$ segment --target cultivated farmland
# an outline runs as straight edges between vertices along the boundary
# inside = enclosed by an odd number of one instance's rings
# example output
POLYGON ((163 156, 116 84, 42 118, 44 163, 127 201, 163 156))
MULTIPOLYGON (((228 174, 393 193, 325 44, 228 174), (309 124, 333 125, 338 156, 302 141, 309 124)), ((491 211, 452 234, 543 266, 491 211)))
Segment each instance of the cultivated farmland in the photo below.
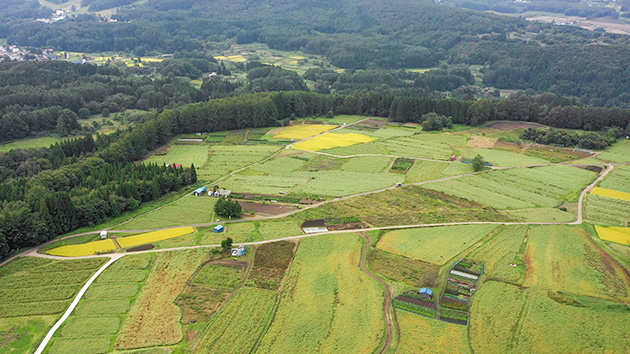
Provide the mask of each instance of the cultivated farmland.
POLYGON ((385 234, 376 246, 382 250, 435 264, 442 265, 455 256, 469 247, 496 228, 496 225, 460 225, 452 226, 410 229, 391 231, 385 234))
POLYGON ((626 165, 617 165, 614 169, 599 185, 600 187, 628 193, 630 193, 630 166, 626 165))
POLYGON ((175 344, 182 339, 183 333, 179 321, 181 314, 180 310, 173 302, 184 288, 187 280, 208 256, 206 250, 201 250, 176 251, 161 253, 155 256, 154 264, 143 288, 123 324, 115 345, 116 349, 128 349, 159 345, 175 344))
POLYGON ((597 233, 601 239, 627 245, 630 245, 630 228, 615 228, 613 227, 607 228, 596 225, 595 226, 597 233))
POLYGON ((217 198, 204 196, 200 197, 189 195, 172 203, 142 215, 118 226, 117 229, 135 230, 150 229, 162 227, 169 227, 190 224, 194 224, 210 222, 211 218, 217 198))
POLYGON ((109 239, 105 239, 82 244, 68 245, 54 248, 46 252, 49 254, 59 256, 72 257, 85 256, 97 254, 106 253, 116 250, 116 246, 113 240, 109 239))
POLYGON ((121 247, 125 248, 164 240, 192 233, 195 231, 193 227, 183 227, 181 228, 176 228, 150 232, 133 236, 130 236, 117 239, 117 241, 121 247))
POLYGON ((599 187, 595 187, 591 192, 591 194, 597 195, 610 198, 618 199, 626 201, 630 201, 630 193, 609 189, 599 187))
POLYGON ((467 334, 466 327, 420 316, 403 310, 397 309, 396 314, 401 333, 399 345, 396 352, 403 354, 428 353, 442 353, 446 354, 455 353, 469 353, 467 334))
POLYGON ((624 200, 599 196, 593 194, 589 194, 586 199, 586 218, 591 221, 604 224, 618 226, 626 226, 626 223, 630 221, 630 202, 624 200))
POLYGON ((159 165, 172 164, 179 164, 187 168, 193 164, 198 168, 204 165, 208 159, 208 145, 174 145, 170 147, 165 155, 154 155, 144 161, 144 163, 155 163, 159 165))
POLYGON ((561 205, 563 200, 570 201, 576 200, 580 192, 591 182, 596 178, 596 174, 587 170, 564 166, 550 166, 546 167, 492 171, 481 174, 427 184, 423 187, 450 194, 501 209, 516 209, 538 207, 551 207, 561 205))
POLYGON ((341 134, 339 133, 329 133, 315 137, 306 141, 300 142, 291 147, 295 149, 309 151, 317 151, 339 147, 343 147, 363 143, 368 143, 377 139, 362 134, 352 133, 341 134))
POLYGON ((495 277, 508 282, 517 282, 522 279, 526 270, 522 258, 526 243, 523 241, 527 235, 528 226, 509 226, 502 229, 494 236, 480 247, 468 255, 467 258, 483 261, 485 266, 484 271, 489 277, 495 277))
POLYGON ((230 173, 238 169, 262 160, 279 150, 279 146, 259 145, 235 145, 229 146, 213 145, 210 147, 211 155, 206 164, 197 168, 197 175, 200 181, 213 181, 230 173))
POLYGON ((362 239, 357 235, 331 235, 305 239, 301 243, 290 271, 275 319, 261 343, 258 353, 293 353, 338 352, 371 353, 377 348, 384 334, 383 310, 383 291, 376 282, 360 271, 358 265, 362 239))
POLYGON ((279 139, 293 139, 300 140, 308 138, 322 133, 338 127, 335 125, 307 124, 301 124, 303 125, 290 126, 285 128, 280 132, 273 137, 279 139))

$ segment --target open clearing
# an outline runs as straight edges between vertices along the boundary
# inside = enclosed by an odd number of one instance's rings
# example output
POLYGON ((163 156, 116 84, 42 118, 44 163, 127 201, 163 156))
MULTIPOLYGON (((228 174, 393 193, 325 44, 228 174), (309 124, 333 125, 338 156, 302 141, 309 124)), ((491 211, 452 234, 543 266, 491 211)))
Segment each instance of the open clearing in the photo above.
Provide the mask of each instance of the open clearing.
POLYGON ((58 138, 52 137, 42 137, 40 138, 36 138, 20 140, 12 142, 8 142, 0 144, 0 152, 8 151, 14 149, 24 149, 33 148, 48 147, 63 140, 58 138))
POLYGON ((188 168, 193 164, 198 168, 204 165, 208 159, 208 145, 173 145, 168 150, 167 155, 153 155, 144 161, 144 163, 155 163, 159 165, 172 164, 178 164, 188 168))
POLYGON ((377 244, 378 248, 389 252, 440 265, 445 263, 453 257, 472 245, 497 227, 494 225, 458 225, 456 226, 451 226, 409 229, 392 231, 385 234, 377 244))
POLYGON ((305 239, 301 242, 287 280, 274 321, 262 341, 258 353, 297 353, 338 352, 371 353, 378 347, 384 335, 385 326, 383 312, 383 292, 378 283, 360 271, 358 267, 361 249, 361 238, 353 233, 341 235, 329 235, 305 239))

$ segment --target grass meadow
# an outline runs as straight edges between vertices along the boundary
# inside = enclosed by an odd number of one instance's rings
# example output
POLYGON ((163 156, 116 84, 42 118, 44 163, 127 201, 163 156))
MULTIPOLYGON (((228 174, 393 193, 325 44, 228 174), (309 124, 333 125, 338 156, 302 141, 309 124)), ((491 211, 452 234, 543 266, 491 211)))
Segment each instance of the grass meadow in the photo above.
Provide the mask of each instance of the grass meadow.
POLYGON ((9 151, 13 149, 20 149, 37 148, 48 147, 58 142, 62 142, 62 139, 54 137, 41 137, 39 138, 34 138, 21 140, 10 142, 0 144, 0 152, 9 151))
POLYGON ((169 149, 166 155, 153 155, 144 161, 144 163, 154 163, 159 165, 170 164, 179 164, 187 168, 194 164, 196 168, 198 168, 204 165, 208 159, 209 150, 207 145, 172 145, 169 149))
POLYGON ((346 234, 342 235, 330 235, 304 239, 300 244, 292 266, 273 322, 258 349, 257 353, 295 353, 336 352, 371 353, 379 346, 384 334, 385 327, 382 309, 383 299, 383 290, 378 283, 360 271, 358 266, 362 243, 359 235, 346 234))

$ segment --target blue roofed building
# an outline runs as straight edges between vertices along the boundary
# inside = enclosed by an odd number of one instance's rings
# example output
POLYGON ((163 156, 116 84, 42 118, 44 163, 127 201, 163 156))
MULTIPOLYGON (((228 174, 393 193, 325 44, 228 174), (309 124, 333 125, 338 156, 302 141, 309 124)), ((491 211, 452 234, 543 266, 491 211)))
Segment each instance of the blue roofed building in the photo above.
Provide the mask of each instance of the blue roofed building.
POLYGON ((420 297, 428 299, 432 299, 433 297, 433 290, 432 290, 428 288, 421 288, 419 292, 420 297))
POLYGON ((207 190, 207 187, 205 186, 203 187, 201 187, 195 190, 193 193, 196 196, 200 196, 204 194, 207 190))
POLYGON ((219 225, 215 226, 213 230, 215 233, 219 233, 224 231, 224 226, 222 225, 219 225))

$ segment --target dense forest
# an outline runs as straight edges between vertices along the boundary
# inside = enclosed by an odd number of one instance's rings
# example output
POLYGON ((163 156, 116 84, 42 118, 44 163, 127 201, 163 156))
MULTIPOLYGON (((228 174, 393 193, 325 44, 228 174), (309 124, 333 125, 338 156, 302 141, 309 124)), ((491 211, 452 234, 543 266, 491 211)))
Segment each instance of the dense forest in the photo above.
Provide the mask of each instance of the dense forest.
MULTIPOLYGON (((0 37, 6 37, 8 42, 24 46, 45 47, 83 52, 126 51, 142 55, 146 53, 170 53, 223 47, 228 43, 264 43, 273 49, 302 51, 325 56, 335 66, 351 70, 422 68, 461 63, 485 65, 484 84, 507 89, 530 89, 580 97, 584 103, 592 105, 630 107, 629 82, 630 57, 627 37, 574 27, 532 23, 516 17, 499 16, 420 0, 404 1, 365 0, 312 2, 306 1, 268 0, 258 2, 215 0, 150 0, 145 3, 120 7, 114 16, 116 23, 105 22, 100 17, 84 14, 51 24, 37 22, 15 15, 0 24, 0 37)), ((562 2, 532 1, 525 4, 504 3, 508 5, 534 7, 562 5, 558 9, 592 17, 606 15, 599 6, 585 6, 577 2, 562 2)), ((123 3, 118 1, 83 1, 88 5, 123 3)), ((320 85, 320 91, 325 92, 325 86, 320 85)), ((257 91, 269 91, 264 86, 257 91)))

